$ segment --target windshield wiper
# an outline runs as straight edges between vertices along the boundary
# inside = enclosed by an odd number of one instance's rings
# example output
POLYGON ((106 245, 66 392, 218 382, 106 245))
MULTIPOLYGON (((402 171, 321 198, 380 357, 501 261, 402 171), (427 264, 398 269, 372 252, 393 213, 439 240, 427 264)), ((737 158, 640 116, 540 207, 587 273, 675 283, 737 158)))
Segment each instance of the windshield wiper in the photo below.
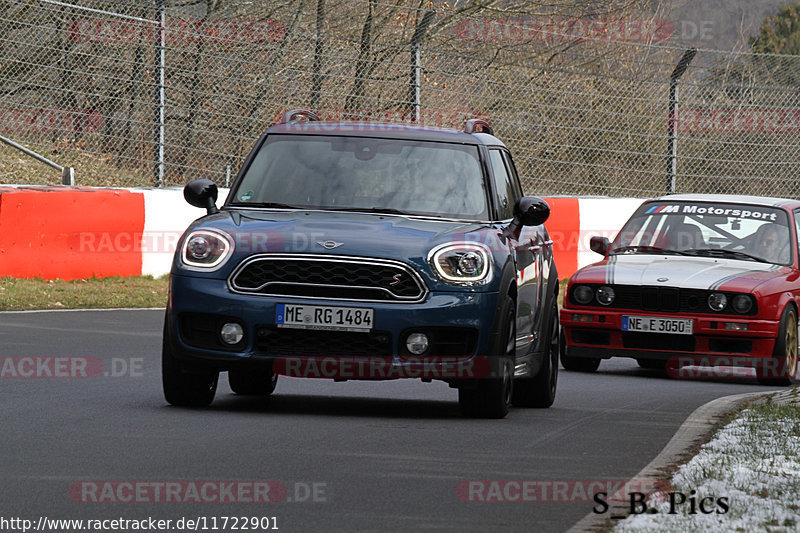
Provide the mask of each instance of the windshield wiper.
POLYGON ((383 207, 360 208, 358 207, 325 207, 320 209, 324 210, 335 211, 355 212, 376 213, 380 213, 404 215, 412 214, 412 213, 405 211, 398 210, 393 208, 383 207))
POLYGON ((633 253, 656 254, 671 254, 684 255, 683 251, 652 246, 642 245, 629 245, 616 248, 610 251, 612 254, 621 253, 633 253))
POLYGON ((719 255, 728 256, 753 261, 769 263, 766 259, 749 254, 745 252, 719 248, 701 248, 699 249, 693 249, 685 250, 684 254, 691 255, 711 255, 709 256, 719 255))
POLYGON ((251 203, 250 202, 246 203, 238 203, 234 205, 238 206, 251 207, 273 208, 296 209, 309 209, 306 207, 298 206, 281 203, 273 202, 255 202, 251 203))

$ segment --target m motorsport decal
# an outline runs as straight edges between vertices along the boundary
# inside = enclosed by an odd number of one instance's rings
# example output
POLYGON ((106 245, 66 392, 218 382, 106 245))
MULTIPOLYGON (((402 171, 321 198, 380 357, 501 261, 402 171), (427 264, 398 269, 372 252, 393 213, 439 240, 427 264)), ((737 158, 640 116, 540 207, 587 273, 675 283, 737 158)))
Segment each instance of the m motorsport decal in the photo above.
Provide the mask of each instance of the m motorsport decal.
POLYGON ((742 218, 769 221, 777 221, 778 209, 759 209, 754 206, 748 206, 748 208, 719 207, 717 206, 692 204, 667 204, 665 205, 656 205, 648 209, 644 214, 684 214, 730 216, 736 218, 742 218))

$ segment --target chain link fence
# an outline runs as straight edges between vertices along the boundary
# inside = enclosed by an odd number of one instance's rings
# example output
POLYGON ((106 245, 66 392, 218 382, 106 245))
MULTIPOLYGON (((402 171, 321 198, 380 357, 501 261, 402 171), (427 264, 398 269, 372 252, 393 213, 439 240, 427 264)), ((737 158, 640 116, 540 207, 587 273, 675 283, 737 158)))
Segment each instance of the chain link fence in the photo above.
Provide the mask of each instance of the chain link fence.
MULTIPOLYGON (((489 118, 497 136, 509 144, 528 193, 544 195, 651 196, 668 191, 670 135, 675 136, 675 192, 754 194, 799 197, 795 181, 800 172, 800 61, 799 57, 699 50, 678 80, 674 71, 687 50, 669 41, 673 26, 656 12, 638 13, 628 0, 565 3, 561 11, 538 11, 538 4, 491 1, 419 4, 398 0, 308 0, 259 2, 247 0, 17 0, 0 7, 0 134, 30 147, 61 164, 75 167, 78 185, 139 186, 175 186, 203 176, 228 185, 258 135, 290 108, 312 108, 325 119, 412 121, 415 117, 414 59, 419 58, 419 123, 436 127, 461 127, 468 117, 489 118), (674 113, 670 113, 670 81, 677 87, 674 113)), ((10 149, 0 148, 0 183, 55 183, 57 178, 10 149)))

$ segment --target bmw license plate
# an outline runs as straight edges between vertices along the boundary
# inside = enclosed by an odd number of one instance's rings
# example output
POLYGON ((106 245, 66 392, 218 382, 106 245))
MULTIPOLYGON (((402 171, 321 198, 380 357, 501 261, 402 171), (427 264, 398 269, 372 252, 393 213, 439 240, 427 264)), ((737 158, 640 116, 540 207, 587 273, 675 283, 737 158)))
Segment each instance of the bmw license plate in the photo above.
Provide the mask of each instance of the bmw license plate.
POLYGON ((291 304, 278 304, 276 308, 275 321, 278 327, 302 329, 332 330, 357 332, 361 331, 366 332, 371 331, 373 324, 373 308, 363 308, 322 306, 291 304))
POLYGON ((693 319, 684 319, 657 317, 639 316, 624 316, 622 318, 622 330, 627 331, 676 334, 691 335, 693 332, 693 319))

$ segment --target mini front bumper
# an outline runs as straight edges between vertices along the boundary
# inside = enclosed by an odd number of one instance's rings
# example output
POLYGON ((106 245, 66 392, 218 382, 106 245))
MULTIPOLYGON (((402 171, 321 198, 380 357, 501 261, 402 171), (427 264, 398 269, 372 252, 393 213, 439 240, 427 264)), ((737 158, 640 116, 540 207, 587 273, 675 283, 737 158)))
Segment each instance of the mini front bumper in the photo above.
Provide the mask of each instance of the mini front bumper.
MULTIPOLYGON (((376 369, 379 360, 389 358, 393 368, 399 365, 414 371, 406 377, 436 377, 440 375, 430 369, 439 363, 446 376, 451 376, 454 359, 447 357, 433 357, 417 366, 414 359, 401 351, 401 337, 410 330, 424 328, 458 328, 475 332, 471 353, 463 354, 458 358, 474 368, 474 358, 486 354, 489 348, 493 332, 498 296, 496 292, 431 292, 423 303, 399 303, 366 302, 287 297, 269 297, 237 294, 230 291, 225 280, 186 276, 173 274, 171 278, 166 330, 175 357, 186 362, 192 361, 211 364, 222 370, 236 367, 248 361, 280 360, 285 365, 294 365, 293 357, 320 357, 320 352, 305 354, 293 350, 286 353, 265 353, 259 344, 256 333, 262 329, 275 327, 276 304, 281 303, 296 303, 310 305, 369 308, 374 309, 373 331, 390 336, 390 353, 374 354, 370 364, 376 369), (240 323, 245 331, 245 337, 240 346, 226 349, 211 349, 187 343, 181 330, 181 317, 189 314, 225 317, 240 323), (419 376, 415 373, 420 367, 424 370, 419 376)), ((325 333, 314 330, 295 330, 314 335, 325 343, 325 333)), ((318 367, 322 375, 309 377, 335 377, 326 368, 318 367)), ((341 355, 345 363, 358 365, 351 355, 341 355)), ((388 378, 397 377, 384 368, 388 378)), ((343 372, 349 372, 353 369, 349 365, 343 372)))
POLYGON ((570 356, 579 357, 606 358, 614 356, 664 360, 677 356, 711 356, 745 358, 764 358, 772 356, 779 328, 779 321, 740 316, 695 315, 684 313, 669 314, 636 310, 603 309, 594 310, 563 308, 560 312, 560 318, 570 356), (634 332, 622 331, 622 316, 640 316, 688 319, 693 321, 692 335, 634 332))

